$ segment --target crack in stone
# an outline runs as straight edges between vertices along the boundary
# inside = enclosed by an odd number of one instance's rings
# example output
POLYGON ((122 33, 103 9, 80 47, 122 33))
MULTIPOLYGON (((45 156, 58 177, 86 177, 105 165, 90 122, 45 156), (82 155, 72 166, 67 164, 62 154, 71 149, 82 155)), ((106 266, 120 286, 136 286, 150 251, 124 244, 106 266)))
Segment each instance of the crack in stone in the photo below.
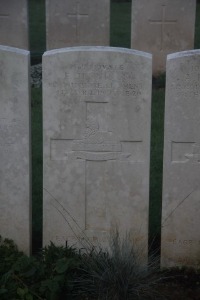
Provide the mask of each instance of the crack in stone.
POLYGON ((195 189, 194 189, 181 201, 171 212, 165 219, 162 224, 162 228, 163 227, 165 222, 172 216, 172 213, 173 215, 175 211, 188 199, 190 195, 194 193, 198 188, 197 186, 195 189))

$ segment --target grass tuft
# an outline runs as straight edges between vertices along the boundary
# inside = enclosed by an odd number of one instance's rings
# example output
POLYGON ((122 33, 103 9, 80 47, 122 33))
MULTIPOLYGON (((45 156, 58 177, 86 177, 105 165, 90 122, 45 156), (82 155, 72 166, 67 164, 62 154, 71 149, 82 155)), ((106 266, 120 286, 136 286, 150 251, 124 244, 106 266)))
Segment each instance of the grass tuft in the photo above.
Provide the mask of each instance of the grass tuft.
POLYGON ((128 233, 122 240, 117 229, 116 231, 111 234, 110 245, 110 249, 107 251, 96 251, 94 248, 82 255, 82 261, 79 276, 75 281, 75 291, 77 292, 76 296, 99 300, 118 300, 141 299, 157 299, 158 294, 155 287, 161 280, 159 273, 157 273, 157 259, 152 256, 148 266, 144 262, 144 258, 141 249, 137 249, 131 239, 128 233))

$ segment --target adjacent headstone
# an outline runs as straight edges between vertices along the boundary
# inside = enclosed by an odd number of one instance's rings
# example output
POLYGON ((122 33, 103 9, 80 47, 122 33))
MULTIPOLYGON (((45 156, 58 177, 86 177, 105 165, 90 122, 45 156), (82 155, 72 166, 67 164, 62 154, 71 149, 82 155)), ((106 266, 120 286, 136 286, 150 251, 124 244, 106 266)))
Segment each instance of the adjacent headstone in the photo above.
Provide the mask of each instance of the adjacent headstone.
POLYGON ((108 246, 109 233, 118 228, 121 233, 129 232, 139 245, 144 247, 145 259, 147 255, 148 227, 149 171, 151 91, 152 59, 150 54, 126 49, 103 47, 74 47, 46 52, 43 57, 43 98, 44 142, 44 235, 44 246, 52 242, 63 245, 66 243, 83 247, 83 242, 89 241, 94 245, 108 246))
POLYGON ((180 51, 193 49, 194 45, 195 16, 196 10, 196 0, 132 0, 132 24, 131 47, 135 49, 149 52, 153 54, 153 73, 156 75, 161 72, 165 72, 166 58, 167 54, 180 51))
POLYGON ((55 1, 53 0, 46 0, 46 26, 47 36, 46 38, 47 50, 66 47, 69 46, 105 46, 109 45, 110 11, 110 0, 59 0, 55 1))
POLYGON ((13 239, 21 251, 22 249, 26 254, 30 254, 30 243, 31 231, 30 222, 31 218, 30 203, 30 132, 29 95, 29 51, 4 46, 0 46, 0 159, 0 235, 7 238, 13 239))
POLYGON ((1 0, 0 3, 0 45, 4 45, 8 46, 15 47, 27 50, 29 48, 28 33, 28 7, 27 0, 1 0))
POLYGON ((194 51, 182 52, 168 55, 167 64, 166 98, 165 117, 164 159, 163 196, 162 219, 162 242, 161 261, 162 267, 185 266, 200 267, 200 233, 199 229, 200 215, 200 126, 200 105, 199 101, 200 97, 200 50, 194 51))

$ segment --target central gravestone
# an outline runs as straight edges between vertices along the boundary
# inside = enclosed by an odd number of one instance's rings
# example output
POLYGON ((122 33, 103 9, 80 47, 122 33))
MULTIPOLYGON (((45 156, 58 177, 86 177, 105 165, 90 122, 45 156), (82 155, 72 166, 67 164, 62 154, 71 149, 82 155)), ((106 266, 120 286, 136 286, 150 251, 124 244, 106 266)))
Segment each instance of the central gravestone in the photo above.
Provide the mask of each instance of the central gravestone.
POLYGON ((67 243, 80 246, 84 239, 94 244, 107 245, 110 232, 116 228, 122 233, 130 232, 135 240, 144 245, 145 257, 147 253, 148 227, 149 154, 150 144, 151 70, 152 66, 151 55, 137 51, 105 47, 80 47, 54 50, 45 53, 43 57, 44 135, 44 246, 51 241, 57 244, 63 244, 67 243))

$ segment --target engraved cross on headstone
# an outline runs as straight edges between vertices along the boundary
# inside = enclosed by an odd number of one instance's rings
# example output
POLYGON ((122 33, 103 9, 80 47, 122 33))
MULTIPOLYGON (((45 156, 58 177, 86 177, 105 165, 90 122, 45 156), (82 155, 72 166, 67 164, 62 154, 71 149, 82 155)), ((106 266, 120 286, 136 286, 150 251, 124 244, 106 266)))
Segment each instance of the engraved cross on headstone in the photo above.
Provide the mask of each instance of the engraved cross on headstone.
POLYGON ((75 18, 76 35, 76 40, 79 41, 80 37, 80 29, 79 31, 80 23, 79 25, 81 18, 89 17, 88 16, 88 14, 81 13, 80 10, 80 3, 78 2, 76 2, 76 11, 73 13, 66 14, 70 17, 75 18))
POLYGON ((200 144, 198 143, 199 144, 195 144, 193 148, 193 155, 192 153, 193 161, 194 161, 198 163, 200 163, 200 144))
POLYGON ((2 12, 0 8, 0 20, 2 17, 2 19, 10 17, 9 16, 9 14, 5 12, 2 12))
POLYGON ((200 162, 200 143, 198 142, 172 142, 172 149, 171 151, 172 155, 172 159, 171 159, 173 163, 185 163, 189 162, 193 164, 199 164, 200 162))
POLYGON ((163 44, 164 44, 165 27, 165 25, 173 25, 178 22, 176 21, 178 20, 172 20, 166 19, 166 5, 162 5, 162 18, 157 20, 153 19, 149 19, 150 24, 161 25, 161 38, 160 49, 161 51, 164 50, 163 44))
POLYGON ((137 153, 141 151, 142 140, 135 141, 131 140, 120 141, 116 138, 114 133, 110 131, 106 123, 107 119, 105 106, 109 103, 105 102, 95 102, 85 101, 86 106, 85 127, 81 139, 77 140, 69 139, 51 139, 51 160, 63 160, 67 161, 80 160, 85 161, 85 183, 86 187, 85 198, 85 230, 89 230, 91 229, 103 231, 107 230, 108 228, 106 196, 106 177, 107 163, 110 162, 132 163, 137 162, 141 162, 135 154, 135 150, 137 147, 137 153))
POLYGON ((9 17, 9 14, 4 14, 0 13, 0 18, 5 18, 9 17))

